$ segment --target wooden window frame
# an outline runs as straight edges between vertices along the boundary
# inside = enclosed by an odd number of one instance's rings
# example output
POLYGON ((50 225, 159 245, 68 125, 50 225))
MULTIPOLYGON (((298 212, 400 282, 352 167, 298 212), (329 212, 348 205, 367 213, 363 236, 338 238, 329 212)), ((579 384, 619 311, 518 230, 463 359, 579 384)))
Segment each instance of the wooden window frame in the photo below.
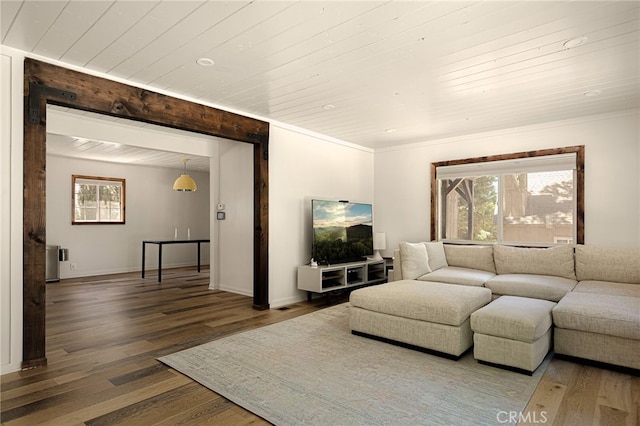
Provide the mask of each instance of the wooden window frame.
POLYGON ((576 197, 576 244, 584 244, 584 169, 585 149, 584 145, 574 146, 548 149, 499 155, 444 161, 431 163, 431 183, 430 234, 432 240, 436 240, 438 236, 438 213, 439 209, 438 186, 436 176, 437 167, 487 162, 545 156, 572 153, 576 153, 576 175, 575 179, 576 197))
MULTIPOLYGON (((71 192, 72 190, 71 201, 72 206, 71 215, 71 221, 72 225, 122 225, 126 223, 126 179, 122 178, 101 177, 81 175, 72 175, 72 181, 71 192), (121 189, 121 199, 120 203, 121 219, 116 221, 112 220, 95 220, 77 221, 75 213, 76 207, 76 194, 75 190, 76 186, 76 182, 78 179, 90 181, 95 181, 97 185, 101 182, 116 182, 120 183, 121 189)), ((97 205, 97 210, 100 210, 97 205)))

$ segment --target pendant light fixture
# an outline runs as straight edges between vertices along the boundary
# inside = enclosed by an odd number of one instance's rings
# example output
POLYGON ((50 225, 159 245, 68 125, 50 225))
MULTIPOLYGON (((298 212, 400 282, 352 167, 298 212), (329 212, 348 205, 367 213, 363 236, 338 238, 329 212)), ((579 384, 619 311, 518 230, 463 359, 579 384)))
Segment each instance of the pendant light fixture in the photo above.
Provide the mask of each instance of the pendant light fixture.
POLYGON ((182 161, 184 164, 184 173, 174 181, 173 190, 176 191, 197 191, 197 186, 194 180, 187 173, 187 162, 190 160, 187 158, 183 158, 182 161))

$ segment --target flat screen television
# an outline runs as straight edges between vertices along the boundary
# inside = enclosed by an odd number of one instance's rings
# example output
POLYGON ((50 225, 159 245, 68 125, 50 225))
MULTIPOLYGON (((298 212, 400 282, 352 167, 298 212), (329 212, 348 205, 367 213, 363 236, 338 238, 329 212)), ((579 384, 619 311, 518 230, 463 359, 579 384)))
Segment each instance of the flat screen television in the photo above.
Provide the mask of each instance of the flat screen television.
POLYGON ((342 201, 312 200, 313 245, 312 250, 312 258, 320 264, 332 264, 363 260, 368 256, 373 255, 372 204, 353 203, 342 201))

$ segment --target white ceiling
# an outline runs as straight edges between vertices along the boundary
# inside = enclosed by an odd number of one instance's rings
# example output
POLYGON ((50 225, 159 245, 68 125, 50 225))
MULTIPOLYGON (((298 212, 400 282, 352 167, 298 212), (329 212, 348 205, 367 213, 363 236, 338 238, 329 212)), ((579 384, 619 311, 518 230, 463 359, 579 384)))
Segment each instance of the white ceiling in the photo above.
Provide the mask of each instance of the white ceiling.
POLYGON ((639 35, 640 1, 487 1, 483 2, 431 1, 24 1, 1 0, 1 44, 168 92, 180 94, 211 104, 294 125, 360 145, 377 148, 602 113, 639 107, 640 100, 639 35), (570 49, 563 43, 577 37, 586 37, 586 43, 570 49), (215 64, 206 68, 195 63, 201 57, 211 58, 215 64))
MULTIPOLYGON (((187 171, 210 172, 210 158, 205 156, 152 149, 132 145, 128 140, 118 139, 103 140, 101 133, 95 125, 90 126, 93 130, 90 137, 79 136, 68 128, 75 127, 72 123, 61 131, 57 130, 55 125, 48 126, 46 146, 47 154, 66 157, 108 162, 180 169, 184 169, 183 159, 187 159, 187 171)), ((47 105, 48 122, 56 122, 56 118, 61 115, 78 120, 89 121, 93 123, 107 122, 111 126, 130 128, 137 130, 136 135, 143 135, 144 139, 155 140, 158 136, 158 132, 173 134, 179 138, 192 139, 202 136, 193 133, 171 128, 89 112, 53 105, 47 105)), ((202 137, 206 139, 213 139, 208 137, 202 137)))

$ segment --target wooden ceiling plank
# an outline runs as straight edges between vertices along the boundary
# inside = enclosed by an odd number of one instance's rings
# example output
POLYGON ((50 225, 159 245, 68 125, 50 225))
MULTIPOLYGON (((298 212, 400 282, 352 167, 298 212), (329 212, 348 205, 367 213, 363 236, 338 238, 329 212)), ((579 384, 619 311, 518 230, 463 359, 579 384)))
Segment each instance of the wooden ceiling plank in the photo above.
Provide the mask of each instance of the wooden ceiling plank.
MULTIPOLYGON (((11 45, 18 44, 26 51, 32 51, 46 33, 48 29, 55 21, 60 12, 64 9, 66 2, 62 1, 40 2, 35 2, 25 1, 21 5, 13 19, 7 33, 3 38, 3 44, 11 45)), ((14 10, 9 5, 7 11, 10 17, 14 10)), ((4 0, 2 3, 2 12, 5 12, 4 0)))
MULTIPOLYGON (((289 64, 271 69, 261 80, 267 82, 271 91, 281 85, 290 86, 292 78, 308 78, 309 69, 314 69, 314 75, 324 75, 326 79, 336 80, 331 74, 351 72, 361 74, 366 73, 373 74, 372 67, 383 65, 392 65, 397 69, 398 57, 416 57, 415 48, 399 49, 399 45, 416 46, 420 35, 424 34, 426 25, 437 25, 441 28, 450 28, 454 22, 464 22, 469 12, 468 7, 462 3, 454 5, 446 4, 436 4, 441 8, 435 11, 431 8, 422 8, 421 13, 429 13, 429 18, 421 17, 416 13, 409 13, 395 20, 394 14, 385 16, 388 21, 359 32, 353 36, 337 37, 337 41, 325 48, 303 57, 296 58, 289 64), (362 63, 364 57, 370 60, 371 66, 362 63)), ((222 93, 233 93, 233 98, 217 96, 220 102, 238 102, 243 92, 250 92, 257 88, 246 85, 247 81, 239 81, 222 89, 222 93), (239 87, 241 82, 245 88, 239 87)), ((498 5, 489 3, 483 13, 493 13, 498 5)), ((320 38, 319 43, 327 43, 320 38)), ((424 56, 417 56, 424 60, 424 56)))
MULTIPOLYGON (((637 36, 632 33, 624 36, 603 41, 601 46, 591 46, 591 49, 584 49, 574 57, 566 58, 571 52, 561 51, 534 59, 504 65, 496 68, 469 74, 458 78, 448 80, 442 79, 439 86, 443 91, 461 86, 472 87, 480 85, 487 86, 500 84, 507 80, 517 79, 525 75, 534 74, 544 75, 548 78, 552 78, 561 73, 571 74, 574 79, 577 73, 585 73, 595 69, 608 69, 623 68, 630 71, 635 57, 637 63, 639 46, 637 36), (622 57, 625 62, 630 61, 627 66, 621 68, 619 62, 622 57), (571 68, 565 65, 569 60, 572 64, 571 68)), ((553 80, 547 83, 552 84, 553 80)))
POLYGON ((135 56, 154 40, 168 30, 203 3, 202 1, 176 1, 165 2, 161 3, 138 21, 135 25, 123 33, 113 42, 87 63, 87 67, 109 73, 108 72, 130 57, 135 56))
MULTIPOLYGON (((389 68, 393 69, 394 74, 399 66, 404 69, 411 69, 414 64, 408 63, 410 64, 405 65, 402 63, 401 58, 393 58, 393 60, 385 64, 389 68), (394 65, 387 65, 392 64, 394 65)), ((413 58, 412 60, 419 69, 419 62, 425 63, 425 58, 418 55, 414 54, 411 56, 405 56, 408 58, 413 58)), ((270 81, 270 87, 272 91, 277 89, 277 81, 270 81)), ((343 71, 347 70, 349 64, 345 65, 345 61, 341 61, 343 71)), ((366 64, 360 64, 359 69, 370 69, 366 64)), ((376 70, 376 75, 380 74, 381 70, 376 70)))
MULTIPOLYGON (((595 62, 604 67, 611 67, 613 58, 604 57, 600 60, 595 62)), ((301 98, 300 93, 292 89, 292 86, 287 86, 288 93, 285 95, 292 98, 293 101, 296 98, 301 98)), ((270 97, 271 102, 270 105, 272 108, 279 103, 281 96, 279 97, 276 89, 270 97)), ((629 56, 611 50, 610 46, 606 46, 604 52, 609 52, 612 57, 617 57, 629 56)), ((388 76, 378 70, 376 77, 377 80, 385 80, 385 77, 393 77, 390 75, 388 76)), ((325 97, 329 88, 324 88, 318 88, 318 93, 322 93, 325 97)), ((628 34, 629 39, 628 43, 638 39, 634 34, 628 34)), ((308 89, 315 92, 316 87, 309 89, 309 82, 302 82, 301 85, 306 85, 306 89, 308 89)), ((419 69, 419 66, 413 67, 402 64, 407 70, 419 69)), ((362 85, 366 85, 366 75, 364 75, 362 79, 362 85)), ((491 76, 496 80, 503 78, 502 74, 497 76, 491 76)), ((534 69, 530 65, 525 63, 521 66, 526 66, 530 70, 534 69)), ((306 93, 303 99, 308 100, 310 97, 308 93, 306 93)), ((407 77, 414 81, 416 80, 409 75, 407 77)), ((542 69, 538 71, 531 71, 531 73, 544 71, 542 69)), ((380 93, 379 86, 377 88, 377 92, 380 93)), ((632 55, 629 60, 633 60, 633 55, 632 55)), ((595 61, 589 60, 592 64, 595 61)), ((564 50, 559 53, 564 54, 564 50)), ((340 82, 333 82, 339 84, 339 83, 340 82)))
MULTIPOLYGON (((275 13, 288 5, 288 2, 265 2, 263 3, 249 3, 238 9, 233 13, 193 39, 182 45, 179 50, 174 51, 170 56, 166 56, 160 59, 141 73, 134 75, 133 79, 156 87, 163 88, 171 85, 171 80, 179 69, 187 64, 193 64, 197 58, 204 56, 215 47, 225 42, 233 34, 238 34, 262 20, 264 15, 275 13)), ((178 80, 183 79, 179 75, 178 80)))
POLYGON ((84 33, 82 37, 75 42, 62 56, 60 60, 67 63, 84 66, 120 37, 120 35, 133 26, 159 3, 156 1, 130 1, 126 2, 116 2, 84 33))
POLYGON ((92 26, 94 21, 101 17, 115 1, 74 1, 68 3, 57 18, 53 24, 35 47, 32 52, 48 57, 60 59, 66 51, 84 35, 92 26))
POLYGON ((5 38, 10 30, 13 26, 14 21, 19 13, 20 9, 24 3, 24 0, 20 1, 4 1, 0 2, 0 40, 5 44, 5 38))
POLYGON ((146 70, 151 69, 156 62, 172 54, 207 30, 246 4, 240 1, 208 1, 155 39, 134 57, 130 57, 108 72, 113 75, 144 83, 148 82, 146 70))
MULTIPOLYGON (((378 39, 383 37, 377 33, 393 34, 395 30, 406 34, 406 26, 412 26, 419 25, 420 20, 415 14, 408 11, 402 16, 403 20, 393 18, 403 10, 392 10, 397 13, 384 14, 385 9, 379 7, 357 18, 366 19, 371 18, 373 22, 369 22, 362 28, 358 27, 357 20, 346 20, 332 27, 331 31, 320 32, 293 45, 282 49, 277 53, 268 57, 264 64, 262 74, 257 80, 268 82, 269 86, 273 84, 277 85, 279 80, 288 85, 290 75, 300 74, 309 75, 309 70, 313 70, 314 75, 320 73, 319 67, 327 68, 332 64, 334 73, 339 72, 350 59, 344 55, 353 52, 354 57, 360 57, 367 51, 375 52, 379 56, 383 56, 377 49, 377 45, 383 42, 378 39), (411 18, 411 22, 405 21, 411 18)), ((255 89, 244 80, 239 80, 226 86, 217 99, 221 101, 226 100, 225 94, 231 94, 235 96, 244 91, 250 91, 255 89)), ((430 15, 429 19, 436 20, 450 12, 462 8, 462 3, 455 5, 451 4, 437 3, 438 10, 429 8, 430 15)), ((389 46, 389 51, 397 51, 397 46, 389 46)), ((409 36, 414 42, 417 36, 409 36)), ((360 68, 361 73, 365 68, 360 68)))
MULTIPOLYGON (((299 22, 309 22, 318 14, 323 4, 311 4, 304 2, 298 2, 276 14, 232 38, 205 54, 206 57, 215 58, 216 65, 213 70, 198 68, 194 70, 194 77, 192 81, 190 93, 197 96, 200 91, 206 87, 216 87, 217 91, 224 91, 226 82, 231 78, 235 81, 246 78, 259 72, 268 65, 273 50, 278 50, 282 48, 280 43, 298 43, 295 38, 286 38, 279 40, 283 34, 287 34, 290 26, 297 26, 299 22), (229 62, 236 65, 232 68, 228 67, 229 62)), ((180 80, 174 80, 175 84, 179 84, 180 80)), ((170 90, 172 86, 168 85, 166 89, 170 90)))
MULTIPOLYGON (((564 42, 574 37, 577 31, 567 28, 564 29, 549 28, 540 36, 523 41, 512 40, 512 44, 507 48, 498 48, 488 53, 471 55, 462 61, 452 62, 442 68, 451 72, 453 76, 467 72, 474 72, 474 67, 490 67, 510 62, 515 62, 527 57, 534 58, 552 53, 568 51, 563 45, 564 42)), ((579 48, 569 50, 569 54, 579 53, 593 49, 601 41, 623 34, 635 34, 636 39, 638 32, 638 20, 633 18, 627 19, 622 16, 617 16, 615 20, 610 20, 603 18, 587 32, 589 39, 587 43, 579 48)))

